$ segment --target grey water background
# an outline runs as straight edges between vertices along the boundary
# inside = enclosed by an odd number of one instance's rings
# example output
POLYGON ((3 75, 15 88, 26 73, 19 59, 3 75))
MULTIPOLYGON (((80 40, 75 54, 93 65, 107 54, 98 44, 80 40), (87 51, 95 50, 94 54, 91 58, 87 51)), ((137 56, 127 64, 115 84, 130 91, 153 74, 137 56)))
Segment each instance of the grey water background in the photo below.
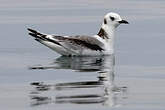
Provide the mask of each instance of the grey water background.
MULTIPOLYGON (((164 58, 165 54, 164 48, 165 44, 164 24, 165 1, 161 0, 117 0, 113 1, 101 0, 103 1, 97 0, 92 1, 86 0, 49 0, 45 1, 37 0, 0 0, 0 28, 1 32, 0 43, 0 109, 8 110, 49 109, 49 110, 58 109, 64 110, 81 109, 105 110, 109 109, 128 110, 136 109, 149 110, 164 110, 165 101, 165 66, 165 62, 164 58), (74 82, 97 81, 98 79, 98 71, 85 71, 81 72, 70 67, 64 67, 68 64, 69 66, 72 61, 68 61, 68 59, 62 59, 61 63, 66 62, 61 66, 61 70, 48 67, 57 64, 57 59, 61 56, 43 46, 35 41, 29 36, 28 36, 26 28, 29 27, 33 28, 45 33, 65 35, 85 34, 92 35, 98 32, 104 15, 111 11, 119 13, 122 17, 130 22, 130 25, 122 25, 117 29, 115 41, 115 63, 113 73, 114 71, 114 82, 116 86, 126 87, 126 93, 118 95, 116 91, 113 91, 117 100, 116 104, 109 106, 101 102, 92 104, 58 103, 54 102, 60 93, 62 97, 68 94, 68 92, 73 95, 80 92, 79 96, 85 92, 90 93, 90 90, 93 94, 98 90, 85 89, 72 89, 59 91, 55 89, 50 89, 43 91, 35 91, 36 95, 43 97, 48 96, 48 100, 41 100, 38 102, 33 98, 31 98, 33 92, 36 86, 31 85, 32 83, 39 82, 44 82, 39 85, 42 89, 46 87, 54 87, 54 85, 64 83, 74 82), (46 65, 49 69, 40 69, 30 70, 29 67, 36 66, 41 66, 46 65), (40 103, 34 107, 33 103, 40 103)), ((81 61, 75 62, 81 66, 99 68, 99 66, 92 65, 92 63, 88 65, 81 65, 81 61)), ((73 101, 72 98, 63 97, 65 102, 73 101)))

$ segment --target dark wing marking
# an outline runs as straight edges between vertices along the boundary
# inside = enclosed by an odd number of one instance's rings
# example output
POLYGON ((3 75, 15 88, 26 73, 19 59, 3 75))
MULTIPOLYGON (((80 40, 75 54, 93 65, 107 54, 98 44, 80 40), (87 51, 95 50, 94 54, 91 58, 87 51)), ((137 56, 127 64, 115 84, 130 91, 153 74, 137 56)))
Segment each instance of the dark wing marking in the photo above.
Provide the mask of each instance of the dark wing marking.
POLYGON ((86 48, 97 51, 102 51, 105 49, 101 48, 104 46, 103 43, 93 37, 87 36, 74 36, 68 37, 54 36, 53 38, 57 39, 61 42, 66 42, 74 45, 81 46, 85 48, 86 48))

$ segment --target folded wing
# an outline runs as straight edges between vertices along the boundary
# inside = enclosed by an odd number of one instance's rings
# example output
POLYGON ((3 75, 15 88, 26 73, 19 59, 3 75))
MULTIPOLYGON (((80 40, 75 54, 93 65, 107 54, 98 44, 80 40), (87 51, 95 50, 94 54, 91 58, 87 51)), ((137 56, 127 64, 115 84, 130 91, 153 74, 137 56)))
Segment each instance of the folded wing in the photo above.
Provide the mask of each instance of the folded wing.
POLYGON ((51 48, 52 49, 58 51, 56 52, 63 51, 63 53, 74 54, 78 54, 83 51, 85 50, 98 51, 103 51, 104 49, 104 44, 97 39, 91 36, 80 35, 74 36, 64 36, 48 35, 44 34, 32 29, 28 29, 29 31, 29 35, 33 36, 35 39, 36 40, 51 48))
POLYGON ((84 49, 88 49, 96 51, 101 51, 105 50, 102 48, 104 47, 103 43, 96 39, 96 38, 89 36, 82 35, 82 36, 79 35, 77 36, 64 37, 60 36, 53 36, 54 41, 55 40, 58 40, 59 43, 64 46, 67 47, 71 48, 75 50, 84 49))

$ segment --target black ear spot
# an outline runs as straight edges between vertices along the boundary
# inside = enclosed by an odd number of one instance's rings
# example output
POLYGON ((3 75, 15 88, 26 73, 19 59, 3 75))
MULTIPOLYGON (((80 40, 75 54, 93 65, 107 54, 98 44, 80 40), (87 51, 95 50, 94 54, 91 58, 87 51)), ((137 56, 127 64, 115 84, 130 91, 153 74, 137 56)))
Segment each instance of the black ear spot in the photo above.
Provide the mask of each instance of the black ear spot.
POLYGON ((104 20, 104 24, 107 24, 107 20, 105 18, 104 20))
POLYGON ((110 16, 110 18, 113 22, 115 19, 115 18, 110 16))

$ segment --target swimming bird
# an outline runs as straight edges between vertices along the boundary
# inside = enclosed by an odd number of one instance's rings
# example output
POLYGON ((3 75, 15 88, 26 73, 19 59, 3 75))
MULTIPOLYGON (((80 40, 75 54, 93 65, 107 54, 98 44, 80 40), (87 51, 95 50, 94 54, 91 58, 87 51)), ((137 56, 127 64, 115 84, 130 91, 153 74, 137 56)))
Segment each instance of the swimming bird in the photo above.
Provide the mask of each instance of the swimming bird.
POLYGON ((121 24, 129 24, 127 21, 122 19, 119 14, 112 12, 105 14, 100 30, 97 34, 92 36, 84 35, 67 36, 53 35, 41 33, 35 30, 28 28, 29 34, 35 38, 35 40, 39 42, 53 50, 62 55, 67 56, 95 56, 106 55, 110 55, 114 54, 114 34, 117 27, 121 24))

